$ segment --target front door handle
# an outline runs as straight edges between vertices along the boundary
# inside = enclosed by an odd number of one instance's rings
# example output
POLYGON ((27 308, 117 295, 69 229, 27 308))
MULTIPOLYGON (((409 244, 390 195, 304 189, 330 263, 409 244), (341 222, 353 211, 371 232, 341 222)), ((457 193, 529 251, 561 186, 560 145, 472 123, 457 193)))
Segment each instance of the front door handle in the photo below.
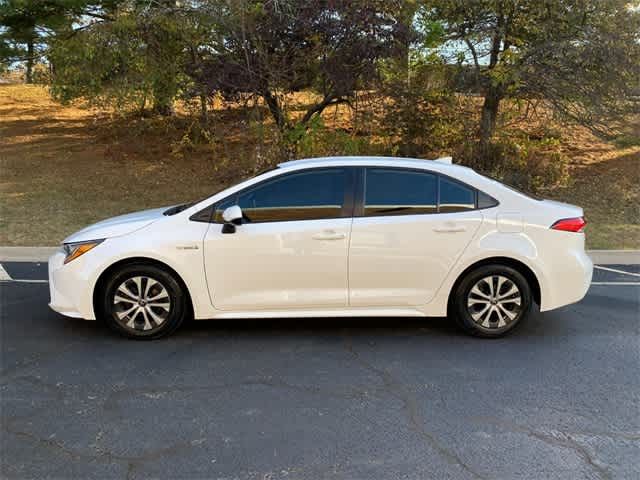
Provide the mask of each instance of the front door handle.
POLYGON ((346 233, 339 233, 332 230, 326 230, 322 232, 314 235, 311 237, 315 240, 323 240, 327 241, 336 240, 341 240, 346 238, 346 233))

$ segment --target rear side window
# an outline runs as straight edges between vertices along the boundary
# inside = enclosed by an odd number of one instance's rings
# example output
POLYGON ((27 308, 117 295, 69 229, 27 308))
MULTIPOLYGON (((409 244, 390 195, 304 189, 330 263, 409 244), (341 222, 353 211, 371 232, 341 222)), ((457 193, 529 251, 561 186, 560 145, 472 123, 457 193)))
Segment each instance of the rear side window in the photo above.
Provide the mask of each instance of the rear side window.
POLYGON ((500 203, 496 199, 481 191, 478 191, 477 205, 479 209, 491 208, 496 206, 500 203))
POLYGON ((405 215, 437 213, 437 199, 438 177, 434 174, 406 170, 377 168, 367 168, 365 178, 365 193, 364 212, 365 216, 405 215))
POLYGON ((450 180, 444 177, 440 177, 439 208, 439 213, 451 213, 472 210, 476 209, 476 190, 455 181, 450 180))
POLYGON ((442 213, 452 213, 494 207, 499 204, 494 198, 474 188, 445 176, 430 172, 392 168, 380 168, 370 167, 365 169, 364 216, 408 215, 442 213))
POLYGON ((257 223, 264 222, 311 220, 335 218, 350 216, 351 212, 346 212, 344 208, 346 188, 348 184, 349 172, 345 169, 336 168, 314 170, 284 175, 249 188, 227 199, 216 206, 215 217, 215 222, 222 223, 222 213, 224 209, 235 204, 240 206, 245 217, 244 221, 257 223))

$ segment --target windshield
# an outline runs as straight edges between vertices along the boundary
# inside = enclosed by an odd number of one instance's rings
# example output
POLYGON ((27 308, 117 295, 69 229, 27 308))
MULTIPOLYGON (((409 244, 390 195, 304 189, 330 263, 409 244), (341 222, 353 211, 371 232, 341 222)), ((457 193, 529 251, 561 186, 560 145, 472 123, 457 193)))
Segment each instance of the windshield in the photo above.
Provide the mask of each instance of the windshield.
MULTIPOLYGON (((224 187, 224 188, 212 194, 206 196, 195 201, 185 203, 173 206, 163 212, 163 215, 167 216, 171 216, 179 213, 189 208, 194 205, 207 199, 223 191, 229 187, 224 187)), ((279 167, 271 167, 263 169, 263 170, 253 174, 249 177, 244 178, 240 181, 244 181, 250 178, 256 177, 266 173, 277 169, 279 167)))

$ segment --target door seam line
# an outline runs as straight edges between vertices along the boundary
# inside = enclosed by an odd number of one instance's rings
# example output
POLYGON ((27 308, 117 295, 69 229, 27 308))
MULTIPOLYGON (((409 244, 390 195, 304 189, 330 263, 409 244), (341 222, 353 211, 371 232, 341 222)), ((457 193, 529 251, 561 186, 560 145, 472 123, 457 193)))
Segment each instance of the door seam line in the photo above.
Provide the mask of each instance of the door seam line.
POLYGON ((350 284, 350 254, 352 238, 353 226, 354 218, 352 215, 351 219, 349 231, 349 239, 347 243, 347 258, 346 256, 347 268, 347 307, 351 307, 350 284))

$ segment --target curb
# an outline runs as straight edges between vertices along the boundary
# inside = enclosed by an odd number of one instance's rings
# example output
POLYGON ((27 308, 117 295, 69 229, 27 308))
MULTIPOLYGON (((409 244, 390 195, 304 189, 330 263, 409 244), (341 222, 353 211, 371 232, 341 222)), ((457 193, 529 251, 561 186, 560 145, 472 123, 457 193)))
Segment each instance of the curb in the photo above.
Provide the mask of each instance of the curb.
POLYGON ((591 258, 594 264, 603 265, 619 264, 622 265, 636 265, 640 264, 640 250, 588 250, 587 253, 591 258))
POLYGON ((0 261, 27 262, 46 262, 51 255, 60 249, 60 247, 0 247, 0 261))
MULTIPOLYGON (((57 251, 61 247, 0 247, 0 261, 27 262, 46 262, 51 255, 57 251)), ((595 264, 602 265, 614 264, 625 265, 636 265, 640 264, 640 250, 588 250, 587 253, 595 264)))

